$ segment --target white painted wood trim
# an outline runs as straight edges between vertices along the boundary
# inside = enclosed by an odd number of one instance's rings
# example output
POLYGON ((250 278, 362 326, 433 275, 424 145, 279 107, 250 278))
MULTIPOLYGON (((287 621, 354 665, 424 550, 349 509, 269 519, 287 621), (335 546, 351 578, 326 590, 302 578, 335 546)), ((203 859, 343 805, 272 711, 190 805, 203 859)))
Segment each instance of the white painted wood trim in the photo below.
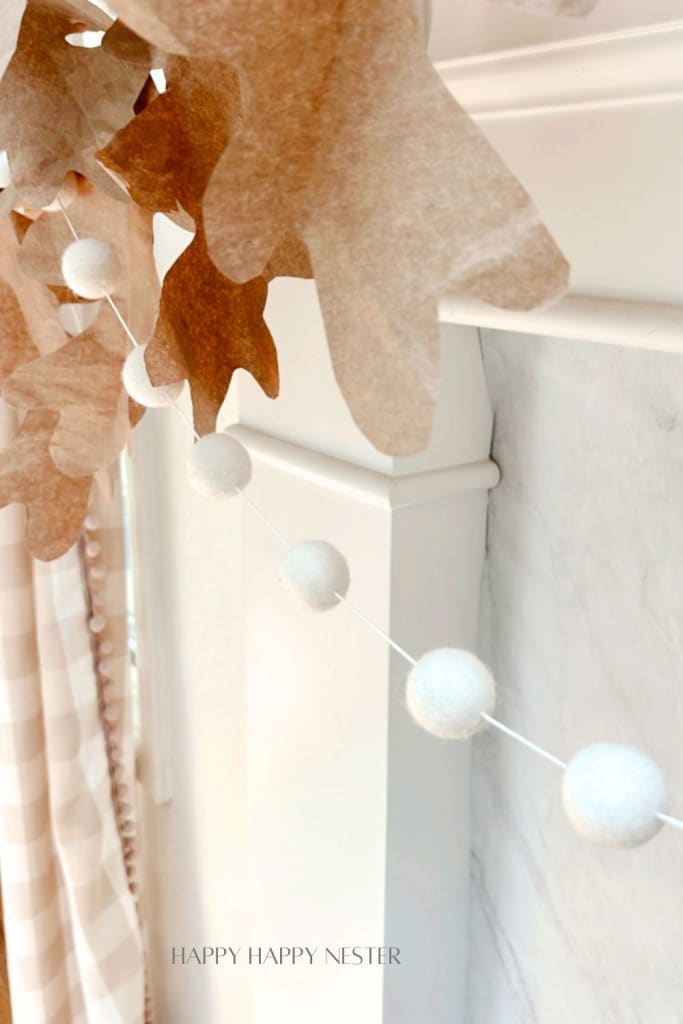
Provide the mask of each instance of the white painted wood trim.
POLYGON ((406 508, 436 500, 443 496, 491 489, 497 485, 500 473, 496 464, 491 459, 398 477, 391 477, 283 440, 272 435, 241 425, 233 425, 228 432, 243 442, 254 460, 268 466, 285 472, 291 477, 311 483, 359 502, 390 511, 406 508))
POLYGON ((638 104, 662 103, 683 100, 683 20, 626 31, 596 35, 560 42, 496 52, 435 64, 449 91, 477 122, 570 111, 638 104))
MULTIPOLYGON (((566 121, 571 137, 577 140, 587 123, 594 139, 599 124, 601 138, 614 140, 615 151, 625 146, 615 114, 619 109, 649 107, 661 128, 659 138, 678 132, 683 104, 683 20, 634 29, 479 55, 435 64, 447 87, 475 121, 483 124, 494 145, 503 140, 502 152, 524 181, 529 152, 537 151, 540 158, 548 139, 557 140, 566 121), (509 122, 523 118, 517 129, 509 122), (575 114, 586 114, 585 119, 577 120, 575 114)), ((584 275, 580 290, 594 294, 570 294, 552 307, 526 313, 512 312, 447 295, 440 305, 441 322, 540 334, 670 352, 683 352, 683 304, 666 304, 642 300, 634 293, 632 274, 622 297, 600 294, 600 285, 593 290, 584 275)), ((569 205, 579 213, 582 200, 595 212, 605 202, 615 168, 604 163, 609 146, 596 153, 593 184, 582 193, 572 189, 571 179, 563 189, 561 161, 550 161, 555 176, 530 188, 552 229, 555 219, 555 207, 570 195, 569 205)), ((642 179, 642 188, 650 201, 645 215, 669 223, 679 200, 670 174, 666 186, 652 184, 660 179, 642 179), (652 188, 664 188, 655 205, 652 201, 652 188)), ((644 248, 633 258, 642 268, 641 294, 653 289, 662 255, 644 248)), ((570 255, 579 252, 581 261, 591 258, 581 237, 572 237, 572 222, 565 219, 555 237, 570 255)), ((615 213, 606 206, 601 230, 604 238, 617 238, 615 213)), ((572 166, 572 146, 567 142, 567 165, 572 166)), ((632 193, 641 185, 636 176, 629 185, 632 193)))
POLYGON ((444 299, 440 305, 440 320, 444 323, 465 324, 497 329, 603 343, 649 350, 683 353, 683 306, 638 302, 594 296, 568 295, 554 306, 529 312, 515 312, 452 296, 444 299))

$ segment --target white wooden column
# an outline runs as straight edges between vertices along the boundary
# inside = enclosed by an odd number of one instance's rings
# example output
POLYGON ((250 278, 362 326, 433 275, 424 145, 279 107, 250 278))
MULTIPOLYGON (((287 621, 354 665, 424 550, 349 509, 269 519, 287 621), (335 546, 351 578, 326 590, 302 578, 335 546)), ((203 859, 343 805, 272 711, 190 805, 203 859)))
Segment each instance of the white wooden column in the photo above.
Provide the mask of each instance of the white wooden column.
MULTIPOLYGON (((142 772, 152 976, 158 1011, 167 1024, 195 1020, 251 1024, 462 1024, 466 962, 469 831, 469 754, 467 746, 439 741, 416 728, 403 707, 407 665, 345 605, 317 614, 297 605, 276 579, 283 545, 246 501, 213 502, 191 491, 185 469, 192 438, 169 410, 148 413, 135 438, 134 475, 138 546, 140 683, 143 696, 142 772), (399 946, 400 966, 325 966, 324 949, 345 946, 399 946), (318 946, 314 966, 266 967, 244 964, 249 946, 318 946), (238 967, 172 963, 172 947, 241 946, 238 967)), ((355 427, 334 381, 313 283, 280 279, 271 285, 266 315, 280 347, 281 399, 270 403, 246 375, 239 381, 239 400, 224 411, 221 424, 238 433, 253 454, 254 476, 247 493, 291 542, 312 537, 328 539, 342 550, 351 568, 350 601, 416 656, 437 645, 475 645, 487 493, 499 474, 488 458, 492 426, 476 329, 446 325, 443 337, 443 394, 430 449, 420 456, 398 461, 376 453, 355 427)))
MULTIPOLYGON (((254 1024, 349 1024, 415 1024, 461 1024, 466 963, 469 832, 469 753, 467 745, 443 743, 415 727, 404 708, 405 662, 344 605, 320 614, 299 606, 276 580, 283 545, 253 510, 244 505, 244 548, 249 850, 252 945, 319 947, 315 966, 251 970, 254 1024), (340 966, 324 964, 323 949, 342 946, 398 946, 401 966, 340 966)), ((475 647, 479 586, 484 550, 487 490, 497 482, 497 468, 488 460, 491 426, 476 331, 472 328, 444 328, 444 397, 430 450, 418 458, 395 460, 380 456, 358 434, 333 384, 312 286, 301 281, 275 284, 268 309, 282 356, 283 398, 268 405, 250 384, 243 386, 237 433, 251 451, 255 469, 249 493, 290 541, 324 537, 343 551, 351 568, 350 602, 415 655, 442 644, 475 647)))

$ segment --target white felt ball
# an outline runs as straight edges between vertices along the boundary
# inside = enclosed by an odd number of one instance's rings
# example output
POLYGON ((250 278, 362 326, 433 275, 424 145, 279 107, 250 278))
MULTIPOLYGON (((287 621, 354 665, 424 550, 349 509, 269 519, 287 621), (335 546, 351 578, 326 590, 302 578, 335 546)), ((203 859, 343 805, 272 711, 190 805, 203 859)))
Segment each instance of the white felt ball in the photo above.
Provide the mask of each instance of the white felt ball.
POLYGON ((429 652, 420 658, 408 675, 406 697, 408 709, 417 723, 427 731, 439 737, 465 739, 486 725, 481 713, 492 713, 495 703, 495 682, 488 668, 472 652, 451 648, 441 648, 429 652))
POLYGON ((656 816, 658 812, 666 812, 668 801, 667 785, 658 765, 648 756, 636 748, 612 743, 597 743, 581 749, 571 760, 565 771, 563 783, 563 801, 566 814, 574 830, 581 836, 597 844, 626 848, 642 844, 656 834, 663 823, 656 816))
POLYGON ((116 288, 120 279, 120 270, 117 257, 111 246, 105 241, 92 238, 83 238, 71 243, 62 255, 62 273, 68 287, 79 296, 88 299, 98 299, 112 293, 116 288))
POLYGON ((148 408, 157 408, 166 406, 178 399, 183 389, 183 382, 179 382, 168 385, 155 386, 151 383, 145 362, 144 355, 145 346, 140 345, 133 348, 126 358, 123 368, 122 375, 123 384, 129 396, 139 404, 148 408))
POLYGON ((343 555, 330 542, 314 539, 301 542, 288 549, 280 564, 279 577, 283 584, 299 599, 314 610, 326 610, 336 605, 340 599, 337 595, 345 596, 350 582, 349 568, 343 555))
POLYGON ((251 477, 251 459, 245 447, 236 439, 224 433, 213 433, 204 436, 194 444, 188 464, 188 471, 191 484, 201 494, 212 497, 226 497, 236 495, 236 488, 245 488, 251 477))

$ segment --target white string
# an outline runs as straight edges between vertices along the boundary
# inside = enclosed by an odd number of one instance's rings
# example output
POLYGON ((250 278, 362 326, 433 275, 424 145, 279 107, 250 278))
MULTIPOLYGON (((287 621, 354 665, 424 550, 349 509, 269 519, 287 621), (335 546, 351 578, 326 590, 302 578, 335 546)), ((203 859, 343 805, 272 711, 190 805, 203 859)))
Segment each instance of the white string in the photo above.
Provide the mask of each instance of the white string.
POLYGON ((669 825, 675 828, 683 830, 683 820, 662 812, 658 812, 656 816, 661 822, 669 825))
POLYGON ((341 601, 366 625, 377 634, 412 666, 417 665, 417 660, 406 651, 388 634, 367 617, 353 604, 347 598, 336 591, 333 591, 334 595, 341 601))
POLYGON ((564 770, 567 764, 548 751, 542 748, 486 713, 482 711, 481 716, 488 724, 502 732, 550 762, 564 770))
MULTIPOLYGON (((104 297, 134 348, 143 347, 142 343, 138 341, 111 295, 105 292, 104 297)), ((172 407, 188 429, 192 432, 195 440, 199 440, 199 435, 194 426, 178 405, 175 398, 166 391, 161 395, 168 405, 172 407)), ((57 195, 57 202, 74 239, 79 242, 80 237, 59 195, 57 195)))
MULTIPOLYGON (((490 726, 498 730, 541 757, 563 770, 567 767, 566 763, 547 750, 536 744, 498 720, 483 711, 480 716, 490 726)), ((417 660, 343 595, 333 590, 334 595, 361 621, 379 636, 409 664, 413 666, 417 664, 417 660)), ((289 547, 291 543, 275 524, 242 488, 237 487, 236 490, 251 508, 269 528, 285 547, 289 547)), ((133 346, 140 347, 140 343, 135 337, 113 299, 106 293, 105 298, 133 346)), ((196 441, 200 439, 193 425, 176 403, 175 399, 165 391, 164 398, 191 431, 196 441)), ((659 811, 655 816, 663 823, 683 831, 683 820, 659 811)), ((75 240, 79 240, 79 236, 66 209, 58 195, 57 201, 68 226, 75 240)))

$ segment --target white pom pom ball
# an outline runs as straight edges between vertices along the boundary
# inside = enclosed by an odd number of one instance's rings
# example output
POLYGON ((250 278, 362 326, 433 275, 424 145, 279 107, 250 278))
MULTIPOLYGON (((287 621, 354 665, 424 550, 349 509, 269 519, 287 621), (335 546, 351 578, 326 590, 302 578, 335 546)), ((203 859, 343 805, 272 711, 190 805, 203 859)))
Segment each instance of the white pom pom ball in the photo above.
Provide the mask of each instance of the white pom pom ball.
POLYGON ((495 682, 488 668, 472 652, 451 648, 441 648, 429 652, 420 658, 408 675, 406 697, 408 709, 417 723, 427 731, 439 737, 465 739, 486 725, 481 713, 491 713, 495 705, 495 682))
POLYGON ((330 542, 314 539, 301 542, 291 547, 280 562, 279 577, 282 582, 298 599, 314 610, 326 610, 336 605, 340 599, 337 595, 345 596, 350 582, 349 568, 343 555, 330 542))
POLYGON ((62 274, 68 287, 79 296, 88 299, 98 299, 110 294, 115 290, 120 280, 120 270, 118 260, 112 247, 105 241, 92 238, 83 238, 71 243, 62 255, 62 274))
POLYGON ((201 494, 212 497, 230 497, 235 495, 237 488, 244 488, 250 480, 252 468, 250 457, 245 447, 236 439, 224 433, 213 433, 204 436, 194 444, 188 464, 188 471, 191 484, 201 494))
POLYGON ((626 848, 642 844, 656 834, 663 823, 657 818, 657 812, 666 812, 668 801, 666 782, 657 764, 648 756, 636 748, 612 743, 597 743, 581 749, 571 760, 565 771, 563 783, 563 801, 566 814, 573 828, 580 836, 600 845, 626 848))
POLYGON ((135 346, 128 355, 123 366, 122 377, 124 386, 129 396, 139 404, 148 408, 157 408, 166 406, 178 399, 183 389, 183 382, 179 382, 168 385, 155 386, 151 383, 145 362, 144 356, 145 346, 135 346))

